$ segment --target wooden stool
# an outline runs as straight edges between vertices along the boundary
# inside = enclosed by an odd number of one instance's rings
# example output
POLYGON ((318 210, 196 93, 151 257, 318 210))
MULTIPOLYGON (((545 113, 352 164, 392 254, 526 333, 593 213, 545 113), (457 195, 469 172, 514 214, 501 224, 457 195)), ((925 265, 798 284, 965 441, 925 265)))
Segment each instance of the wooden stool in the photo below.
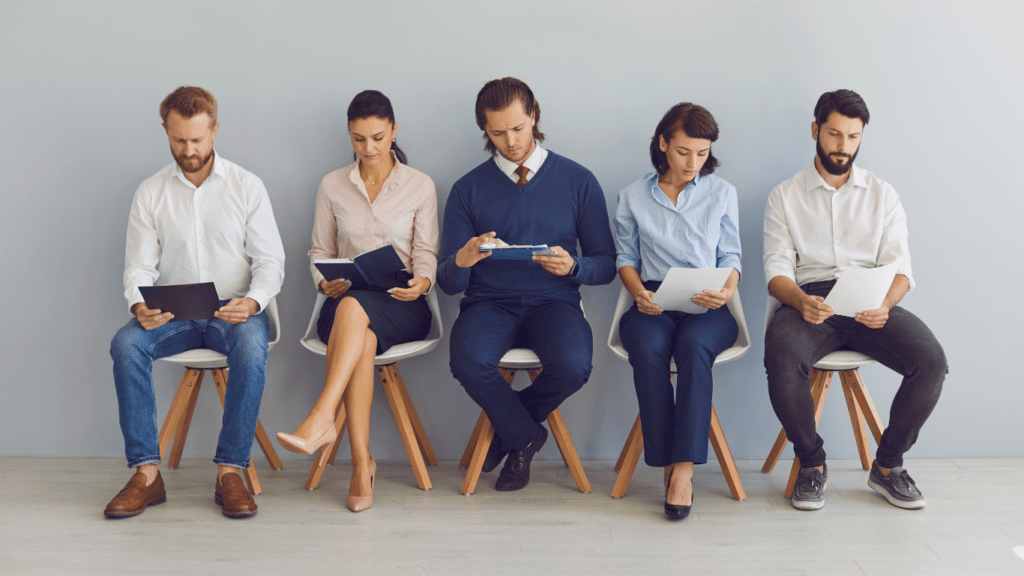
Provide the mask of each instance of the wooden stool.
MULTIPOLYGON (((858 369, 837 370, 824 368, 842 361, 864 364, 874 361, 868 357, 848 350, 830 353, 812 369, 810 375, 810 388, 814 403, 816 427, 820 419, 834 370, 839 373, 863 469, 870 470, 873 459, 869 450, 865 421, 870 428, 876 442, 880 442, 883 429, 879 416, 858 369)), ((780 433, 762 469, 762 473, 772 471, 779 459, 788 441, 784 428, 780 433)), ((795 457, 784 496, 791 497, 800 468, 799 458, 795 457)))
MULTIPOLYGON (((713 405, 711 409, 711 422, 709 432, 709 438, 719 462, 733 498, 738 501, 746 498, 745 492, 740 481, 737 467, 713 405)), ((624 496, 643 450, 643 441, 641 419, 639 413, 619 457, 614 469, 619 472, 616 482, 611 493, 612 498, 620 498, 624 496)))
MULTIPOLYGON (((458 467, 468 469, 460 492, 464 495, 473 494, 479 478, 486 455, 494 435, 494 429, 486 415, 482 410, 458 467)), ((591 492, 591 487, 559 409, 557 408, 549 414, 547 421, 565 464, 570 470, 580 492, 585 493, 591 492)), ((500 373, 511 386, 518 370, 527 370, 532 383, 542 371, 538 357, 529 349, 512 349, 504 356, 499 364, 500 373)))
MULTIPOLYGON (((207 369, 211 372, 222 407, 224 406, 227 380, 227 368, 198 368, 186 366, 186 370, 173 400, 158 437, 162 460, 174 436, 174 441, 167 463, 168 468, 174 469, 178 468, 203 379, 203 374, 207 369)), ((259 419, 257 419, 255 438, 271 466, 275 470, 283 470, 283 465, 271 443, 259 419)), ((243 474, 251 494, 260 494, 262 491, 255 468, 254 460, 250 457, 249 467, 245 469, 243 474)))

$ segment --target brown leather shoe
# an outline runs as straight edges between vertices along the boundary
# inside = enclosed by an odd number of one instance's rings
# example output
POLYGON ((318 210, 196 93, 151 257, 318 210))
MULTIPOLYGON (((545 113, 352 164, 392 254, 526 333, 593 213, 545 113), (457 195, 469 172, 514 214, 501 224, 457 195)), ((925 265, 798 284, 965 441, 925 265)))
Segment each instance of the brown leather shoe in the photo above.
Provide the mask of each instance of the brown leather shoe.
POLYGON ((146 487, 146 476, 140 472, 135 473, 123 489, 109 502, 104 511, 104 515, 111 518, 122 518, 134 516, 143 512, 147 506, 160 504, 166 502, 166 493, 162 479, 158 470, 155 480, 146 487))
POLYGON ((222 506, 223 515, 233 518, 242 518, 254 515, 257 511, 257 506, 240 475, 233 473, 223 475, 223 484, 219 476, 215 486, 215 504, 222 506))

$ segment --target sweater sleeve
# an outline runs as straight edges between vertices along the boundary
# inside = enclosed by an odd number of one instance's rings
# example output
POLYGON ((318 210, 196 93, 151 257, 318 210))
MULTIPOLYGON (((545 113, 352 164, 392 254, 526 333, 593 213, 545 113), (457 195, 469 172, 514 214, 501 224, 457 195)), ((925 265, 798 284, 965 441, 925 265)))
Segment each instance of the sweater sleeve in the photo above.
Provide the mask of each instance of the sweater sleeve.
POLYGON ((443 228, 437 273, 437 283, 446 294, 453 295, 465 291, 469 284, 471 273, 471 268, 459 268, 455 262, 455 256, 468 240, 476 235, 464 196, 456 184, 452 189, 446 204, 443 223, 443 228))
POLYGON ((573 280, 582 285, 602 285, 610 283, 615 277, 615 264, 616 252, 608 217, 607 207, 603 191, 595 177, 591 173, 581 189, 580 208, 577 218, 577 233, 583 257, 578 258, 579 268, 573 280))

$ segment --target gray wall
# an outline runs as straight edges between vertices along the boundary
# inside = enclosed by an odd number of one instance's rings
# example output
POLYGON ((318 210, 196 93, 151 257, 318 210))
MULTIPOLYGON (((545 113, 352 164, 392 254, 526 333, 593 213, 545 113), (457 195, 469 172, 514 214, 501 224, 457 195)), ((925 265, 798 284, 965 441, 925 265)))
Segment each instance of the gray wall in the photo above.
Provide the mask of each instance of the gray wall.
MULTIPOLYGON (((339 3, 205 2, 0 2, 0 236, 3 245, 0 455, 122 456, 107 342, 128 317, 121 287, 125 224, 136 185, 171 161, 157 114, 157 103, 179 84, 210 88, 221 104, 218 152, 264 178, 288 254, 287 277, 280 298, 284 337, 271 356, 261 418, 268 432, 291 431, 306 413, 323 383, 323 361, 298 345, 315 296, 306 262, 316 185, 325 173, 352 161, 343 116, 348 102, 359 89, 376 88, 391 96, 400 122, 399 140, 415 167, 433 176, 442 208, 453 181, 486 158, 472 114, 475 93, 487 79, 514 74, 530 83, 542 104, 546 146, 593 169, 613 208, 617 191, 650 169, 645 147, 658 119, 671 104, 689 100, 708 106, 721 124, 719 174, 739 189, 744 273, 740 288, 755 345, 742 360, 716 369, 715 404, 737 458, 764 458, 780 427, 768 403, 760 342, 766 293, 761 265, 761 220, 768 190, 812 161, 811 110, 820 92, 846 86, 863 94, 873 112, 858 162, 895 185, 908 212, 917 288, 904 303, 927 322, 946 348, 951 368, 944 395, 911 457, 1024 456, 1019 411, 1024 402, 1024 381, 1009 360, 1024 347, 1021 308, 1013 295, 1024 279, 1013 226, 1022 218, 1022 70, 1024 3, 996 2, 787 2, 527 2, 511 10, 474 1, 364 3, 343 9, 339 3)), ((571 432, 584 459, 615 458, 637 411, 629 370, 604 345, 619 284, 583 290, 595 338, 594 377, 563 407, 571 432)), ((433 353, 400 366, 439 457, 457 459, 479 411, 449 374, 447 341, 433 353)), ((841 393, 835 388, 820 427, 832 457, 854 458, 854 445, 841 393)), ((212 457, 221 412, 211 388, 204 391, 185 456, 212 457)), ((382 460, 405 457, 382 393, 374 404, 372 450, 382 460)), ((884 420, 900 378, 877 365, 862 370, 884 420)), ((161 415, 170 403, 181 369, 160 364, 155 371, 161 415)), ((457 299, 442 295, 446 326, 451 326, 457 299)), ((557 450, 548 446, 541 457, 556 458, 557 450)))

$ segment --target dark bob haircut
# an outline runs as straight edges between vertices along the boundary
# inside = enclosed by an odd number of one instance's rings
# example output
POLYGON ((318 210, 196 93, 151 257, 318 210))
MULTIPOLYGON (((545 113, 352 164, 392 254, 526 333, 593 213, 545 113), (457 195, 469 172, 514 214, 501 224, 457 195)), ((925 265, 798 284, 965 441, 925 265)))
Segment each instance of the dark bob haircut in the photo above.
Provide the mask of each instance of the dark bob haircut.
POLYGON ((541 111, 532 91, 526 83, 513 77, 506 77, 487 82, 478 93, 475 108, 476 121, 479 128, 484 131, 485 150, 493 155, 497 153, 496 148, 486 133, 486 110, 497 111, 503 110, 517 101, 521 103, 527 115, 534 115, 533 136, 535 140, 543 142, 545 136, 539 129, 541 111))
MULTIPOLYGON (((347 121, 350 123, 358 119, 375 117, 385 119, 393 125, 395 124, 395 117, 390 100, 381 92, 374 90, 365 90, 354 97, 347 110, 347 121)), ((406 156, 394 140, 391 144, 391 149, 402 164, 407 164, 406 156)))
MULTIPOLYGON (((719 128, 711 113, 700 105, 689 103, 680 103, 669 109, 658 124, 650 145, 650 154, 652 163, 660 177, 664 176, 669 169, 666 153, 660 149, 660 137, 669 143, 677 131, 681 130, 691 138, 705 139, 715 143, 719 134, 719 128)), ((708 158, 699 172, 701 177, 712 174, 720 163, 709 150, 708 158)))
POLYGON ((837 112, 849 118, 860 118, 864 125, 868 124, 870 116, 866 103, 859 94, 851 90, 841 89, 825 93, 820 96, 814 110, 815 120, 819 127, 825 124, 832 112, 837 112))

